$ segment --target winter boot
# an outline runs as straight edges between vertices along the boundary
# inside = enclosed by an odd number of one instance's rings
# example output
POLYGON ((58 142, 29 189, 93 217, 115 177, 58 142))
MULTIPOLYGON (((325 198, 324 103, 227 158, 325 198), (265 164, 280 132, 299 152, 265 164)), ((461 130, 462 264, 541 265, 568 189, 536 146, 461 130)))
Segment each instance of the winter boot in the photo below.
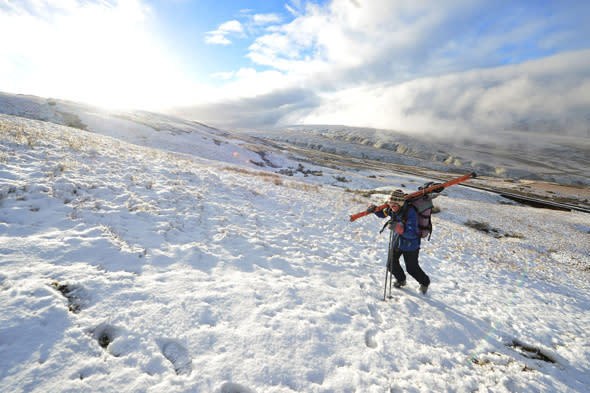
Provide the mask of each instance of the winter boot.
POLYGON ((401 281, 395 280, 393 284, 394 287, 396 288, 400 288, 406 285, 406 281, 405 280, 401 281))
POLYGON ((429 285, 426 285, 420 284, 419 291, 424 295, 426 295, 428 288, 429 285))

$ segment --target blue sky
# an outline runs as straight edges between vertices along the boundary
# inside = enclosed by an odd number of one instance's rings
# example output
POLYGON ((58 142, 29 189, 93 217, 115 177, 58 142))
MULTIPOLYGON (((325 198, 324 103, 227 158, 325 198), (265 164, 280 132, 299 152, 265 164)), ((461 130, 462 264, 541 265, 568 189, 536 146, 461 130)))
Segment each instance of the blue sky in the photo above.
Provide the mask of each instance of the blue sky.
POLYGON ((159 110, 182 107, 177 113, 220 126, 247 127, 316 122, 427 131, 435 129, 500 128, 527 118, 543 123, 564 116, 576 118, 582 129, 589 96, 579 89, 589 83, 588 71, 590 39, 590 1, 461 0, 434 1, 387 0, 261 1, 231 0, 0 0, 0 90, 77 100, 113 107, 129 107, 159 110), (440 97, 441 88, 449 92, 440 97))
POLYGON ((285 1, 225 1, 196 1, 180 0, 178 1, 150 1, 149 4, 154 14, 154 23, 158 35, 164 39, 164 44, 180 56, 183 63, 192 68, 201 80, 219 84, 219 80, 210 76, 222 72, 230 72, 243 67, 255 66, 246 56, 255 33, 248 31, 253 28, 255 15, 273 16, 284 24, 294 18, 285 6, 285 1), (228 31, 222 35, 228 43, 224 44, 207 43, 207 40, 214 36, 212 33, 228 22, 238 22, 241 26, 243 33, 228 31))

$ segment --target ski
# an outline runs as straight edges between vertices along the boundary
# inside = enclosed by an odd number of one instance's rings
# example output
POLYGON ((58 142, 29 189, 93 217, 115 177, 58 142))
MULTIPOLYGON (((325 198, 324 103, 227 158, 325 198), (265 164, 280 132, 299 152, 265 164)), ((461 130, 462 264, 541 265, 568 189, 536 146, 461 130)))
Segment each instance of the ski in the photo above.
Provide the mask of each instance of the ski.
MULTIPOLYGON (((442 191, 442 189, 447 188, 453 185, 463 182, 472 178, 476 178, 476 172, 470 173, 444 183, 436 184, 430 186, 419 190, 413 193, 406 195, 403 199, 407 200, 419 197, 433 192, 438 190, 442 191)), ((350 223, 360 218, 373 213, 368 211, 364 211, 359 213, 351 215, 350 218, 350 223)), ((390 205, 386 203, 382 205, 375 208, 375 212, 384 209, 390 205)))

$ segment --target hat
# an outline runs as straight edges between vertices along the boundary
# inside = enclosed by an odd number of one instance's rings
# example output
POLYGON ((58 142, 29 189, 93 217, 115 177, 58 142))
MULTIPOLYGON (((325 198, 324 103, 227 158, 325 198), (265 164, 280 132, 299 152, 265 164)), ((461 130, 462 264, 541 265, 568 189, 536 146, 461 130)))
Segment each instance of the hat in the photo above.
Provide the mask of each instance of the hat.
POLYGON ((398 189, 391 192, 389 200, 389 203, 393 203, 401 206, 402 205, 404 204, 405 200, 404 198, 405 194, 402 190, 398 189))

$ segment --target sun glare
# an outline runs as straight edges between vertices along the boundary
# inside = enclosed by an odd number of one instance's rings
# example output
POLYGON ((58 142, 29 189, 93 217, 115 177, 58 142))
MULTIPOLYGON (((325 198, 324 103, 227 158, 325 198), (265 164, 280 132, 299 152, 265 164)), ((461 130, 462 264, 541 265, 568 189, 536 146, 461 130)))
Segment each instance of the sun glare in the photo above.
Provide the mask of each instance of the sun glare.
POLYGON ((74 37, 70 36, 71 46, 79 48, 68 62, 75 64, 70 75, 64 77, 64 89, 86 101, 113 108, 118 107, 137 107, 156 106, 163 103, 159 101, 167 95, 165 82, 174 71, 174 65, 169 63, 166 56, 146 29, 145 20, 149 14, 149 10, 144 9, 137 2, 123 2, 113 9, 103 8, 82 11, 75 20, 67 19, 71 24, 64 23, 61 34, 69 34, 73 31, 83 31, 84 33, 74 37))
POLYGON ((0 44, 0 48, 12 62, 4 67, 4 76, 0 78, 5 87, 19 92, 77 100, 111 108, 154 108, 177 104, 187 96, 177 89, 183 89, 186 83, 176 61, 163 49, 164 45, 154 38, 156 34, 150 31, 151 10, 137 0, 128 0, 115 3, 82 3, 72 2, 54 6, 49 10, 21 10, 12 14, 0 12, 0 35, 14 37, 11 41, 0 44), (15 80, 24 81, 16 85, 15 80))

